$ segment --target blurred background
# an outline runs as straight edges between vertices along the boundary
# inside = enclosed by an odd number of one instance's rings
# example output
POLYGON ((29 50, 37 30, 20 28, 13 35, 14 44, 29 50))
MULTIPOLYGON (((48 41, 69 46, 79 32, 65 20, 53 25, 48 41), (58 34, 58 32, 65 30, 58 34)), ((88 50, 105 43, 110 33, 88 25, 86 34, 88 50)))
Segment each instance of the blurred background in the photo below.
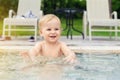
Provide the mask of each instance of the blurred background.
MULTIPOLYGON (((44 12, 44 14, 50 13, 54 13, 54 11, 60 8, 76 8, 85 10, 86 8, 86 0, 42 0, 41 8, 44 12)), ((17 10, 18 0, 0 0, 0 20, 4 19, 3 18, 8 16, 8 12, 11 8, 12 9, 16 11, 17 10)), ((113 8, 110 10, 115 11, 119 12, 118 13, 118 17, 120 18, 120 13, 119 15, 120 11, 120 0, 111 0, 112 4, 111 7, 113 8)), ((77 15, 77 17, 81 17, 83 15, 77 15)))
MULTIPOLYGON (((54 14, 57 9, 66 8, 75 8, 79 9, 83 11, 86 10, 86 0, 42 0, 41 9, 42 11, 43 9, 44 14, 52 13, 54 14)), ((0 32, 0 36, 2 33, 2 29, 3 19, 6 17, 8 17, 8 13, 10 9, 14 9, 12 10, 17 11, 18 1, 19 0, 0 0, 0 27, 1 25, 0 30, 1 28, 0 32)), ((110 0, 111 4, 111 12, 113 11, 117 11, 118 15, 118 18, 120 18, 120 13, 119 15, 120 11, 120 0, 110 0)), ((74 23, 76 26, 77 29, 79 27, 82 31, 82 21, 83 13, 76 13, 74 17, 74 19, 77 21, 73 21, 76 23, 74 23)), ((66 24, 65 23, 65 16, 63 16, 62 17, 60 13, 60 18, 61 16, 62 18, 62 22, 63 28, 66 24)), ((65 34, 67 34, 63 32, 63 36, 65 34)), ((79 34, 74 32, 73 32, 75 34, 79 34)), ((58 15, 59 17, 59 14, 57 14, 58 15)), ((65 14, 61 14, 63 15, 65 14)))

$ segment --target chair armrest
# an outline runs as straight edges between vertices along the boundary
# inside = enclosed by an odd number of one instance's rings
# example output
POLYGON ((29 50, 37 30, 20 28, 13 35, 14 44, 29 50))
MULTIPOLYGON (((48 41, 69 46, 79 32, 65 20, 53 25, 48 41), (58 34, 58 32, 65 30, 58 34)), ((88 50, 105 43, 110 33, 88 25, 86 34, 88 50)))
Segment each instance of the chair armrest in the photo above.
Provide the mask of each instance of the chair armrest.
POLYGON ((39 14, 39 18, 41 18, 43 15, 43 10, 40 10, 39 14))
POLYGON ((117 19, 118 17, 117 12, 115 11, 113 11, 111 15, 113 19, 117 19))
POLYGON ((13 11, 15 10, 9 10, 9 18, 11 18, 17 14, 13 11))

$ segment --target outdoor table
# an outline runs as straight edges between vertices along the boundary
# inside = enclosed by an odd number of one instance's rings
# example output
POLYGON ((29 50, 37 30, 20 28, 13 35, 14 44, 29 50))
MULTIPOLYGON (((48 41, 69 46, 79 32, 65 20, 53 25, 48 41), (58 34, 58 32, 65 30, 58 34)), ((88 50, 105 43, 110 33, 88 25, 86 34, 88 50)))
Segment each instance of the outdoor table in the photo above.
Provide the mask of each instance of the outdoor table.
POLYGON ((59 9, 54 12, 58 13, 63 14, 65 13, 66 19, 66 27, 62 30, 67 30, 67 37, 68 39, 70 35, 72 40, 72 34, 73 36, 72 31, 73 30, 82 34, 83 39, 84 39, 84 35, 82 31, 79 30, 74 27, 74 14, 77 13, 81 13, 83 11, 79 9, 69 8, 61 8, 63 9, 59 9))

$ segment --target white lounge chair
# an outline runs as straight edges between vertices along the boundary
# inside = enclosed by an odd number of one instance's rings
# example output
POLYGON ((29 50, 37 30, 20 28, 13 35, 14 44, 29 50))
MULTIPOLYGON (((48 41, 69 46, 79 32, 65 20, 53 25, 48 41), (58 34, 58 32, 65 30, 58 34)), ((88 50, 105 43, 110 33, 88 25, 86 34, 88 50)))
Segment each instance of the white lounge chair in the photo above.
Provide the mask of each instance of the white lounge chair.
POLYGON ((36 41, 37 39, 37 25, 38 19, 40 19, 42 17, 43 13, 40 7, 41 7, 41 0, 19 0, 17 12, 16 14, 13 10, 9 10, 9 16, 8 18, 4 18, 3 25, 3 37, 7 36, 11 37, 12 36, 11 33, 13 31, 34 31, 34 36, 36 41), (17 27, 15 28, 11 26, 16 26, 25 27, 25 26, 30 27, 26 29, 20 28, 18 29, 17 27), (8 31, 8 35, 4 34, 8 31), (34 28, 31 28, 32 25, 34 28))
POLYGON ((85 26, 83 26, 85 38, 87 37, 87 28, 89 31, 89 40, 92 40, 92 32, 115 32, 115 36, 117 39, 117 33, 120 32, 120 30, 118 30, 118 26, 120 26, 120 20, 118 19, 117 18, 117 12, 114 11, 112 14, 110 10, 111 10, 110 6, 111 8, 110 2, 111 4, 110 0, 86 0, 86 11, 84 11, 83 20, 83 25, 85 26), (109 28, 107 30, 103 28, 101 30, 100 27, 104 27, 102 26, 107 27, 109 28), (96 27, 98 28, 95 28, 96 27), (113 28, 115 29, 112 29, 113 28))

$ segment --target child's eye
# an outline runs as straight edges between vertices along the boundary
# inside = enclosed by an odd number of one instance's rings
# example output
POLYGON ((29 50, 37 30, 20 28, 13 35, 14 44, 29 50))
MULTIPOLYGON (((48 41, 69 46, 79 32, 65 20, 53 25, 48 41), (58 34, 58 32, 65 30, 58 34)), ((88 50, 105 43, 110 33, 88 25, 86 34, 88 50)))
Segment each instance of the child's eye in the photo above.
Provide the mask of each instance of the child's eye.
POLYGON ((52 29, 47 29, 47 31, 50 31, 52 29))
POLYGON ((60 30, 57 28, 55 28, 55 30, 60 30))

